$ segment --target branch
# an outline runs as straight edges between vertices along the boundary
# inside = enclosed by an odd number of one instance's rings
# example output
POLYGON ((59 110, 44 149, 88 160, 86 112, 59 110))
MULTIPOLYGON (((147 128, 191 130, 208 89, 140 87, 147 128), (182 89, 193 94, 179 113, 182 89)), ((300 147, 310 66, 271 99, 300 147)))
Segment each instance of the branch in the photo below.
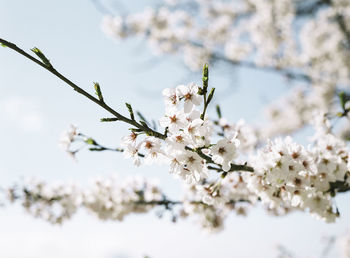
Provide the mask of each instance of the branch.
MULTIPOLYGON (((120 152, 124 152, 124 149, 122 148, 112 148, 104 146, 100 144, 90 137, 88 137, 85 135, 81 133, 79 135, 86 138, 86 140, 84 140, 84 143, 88 144, 86 145, 90 145, 95 146, 88 149, 91 151, 107 151, 120 152)), ((145 155, 141 153, 138 153, 138 156, 143 158, 145 155)), ((73 153, 77 152, 78 151, 73 151, 73 153)))
MULTIPOLYGON (((81 133, 79 134, 87 139, 84 141, 86 144, 94 146, 94 147, 89 148, 90 151, 109 151, 122 152, 125 150, 122 148, 112 148, 103 146, 98 143, 93 139, 90 137, 85 136, 85 135, 81 133)), ((218 173, 222 172, 227 173, 222 170, 221 166, 213 162, 213 160, 208 156, 204 154, 201 150, 201 148, 194 149, 189 147, 185 147, 185 149, 190 151, 195 152, 208 163, 217 165, 221 167, 218 167, 208 166, 208 169, 212 170, 216 170, 218 173)), ((254 172, 254 168, 246 165, 243 165, 231 164, 231 169, 227 172, 239 171, 254 172)), ((138 153, 138 156, 143 158, 145 155, 141 153, 138 153)))
POLYGON ((84 90, 68 79, 60 73, 51 65, 49 66, 40 60, 35 58, 27 53, 23 50, 12 43, 0 38, 0 43, 5 46, 13 50, 29 59, 42 67, 63 81, 71 87, 76 91, 95 103, 113 115, 119 120, 134 126, 139 129, 143 131, 148 135, 156 137, 161 139, 165 139, 166 137, 165 135, 160 133, 153 130, 147 126, 139 123, 122 115, 116 111, 106 104, 104 103, 103 99, 101 100, 96 98, 84 90))
POLYGON ((252 69, 265 71, 269 72, 280 73, 289 79, 294 80, 304 81, 308 82, 312 82, 312 78, 306 74, 293 72, 287 69, 285 69, 273 66, 260 66, 253 62, 247 61, 237 60, 233 60, 229 59, 222 55, 217 53, 213 53, 211 57, 214 61, 216 60, 224 62, 234 66, 240 66, 252 69))
MULTIPOLYGON (((212 158, 204 154, 202 151, 203 148, 198 148, 194 149, 187 146, 186 145, 185 149, 196 153, 209 164, 214 164, 220 166, 220 168, 209 166, 208 169, 212 170, 216 170, 216 171, 225 173, 227 173, 223 171, 222 166, 215 163, 212 159, 212 158)), ((254 168, 246 165, 243 165, 231 164, 231 167, 229 171, 226 172, 240 171, 253 172, 254 172, 254 168)))
MULTIPOLYGON (((275 66, 260 66, 253 62, 244 60, 233 60, 226 57, 220 53, 214 51, 210 53, 210 58, 214 61, 222 61, 234 66, 239 66, 246 67, 252 69, 265 71, 269 72, 280 73, 290 79, 295 80, 310 82, 312 82, 312 78, 310 76, 303 73, 299 73, 291 71, 287 69, 282 68, 275 66)), ((199 47, 204 49, 205 47, 200 43, 192 41, 185 42, 194 46, 199 47)))

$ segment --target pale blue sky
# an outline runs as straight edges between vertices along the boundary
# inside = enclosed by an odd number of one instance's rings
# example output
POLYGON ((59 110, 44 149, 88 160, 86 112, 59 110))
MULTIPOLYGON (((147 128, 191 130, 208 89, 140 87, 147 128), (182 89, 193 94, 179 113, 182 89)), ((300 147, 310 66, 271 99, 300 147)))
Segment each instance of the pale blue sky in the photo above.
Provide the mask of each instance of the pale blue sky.
MULTIPOLYGON (((166 219, 158 220, 154 214, 130 216, 123 222, 102 222, 82 211, 71 221, 59 227, 32 218, 19 207, 9 207, 0 210, 0 257, 141 257, 144 253, 154 257, 273 257, 275 245, 280 243, 308 257, 320 252, 322 236, 344 233, 350 224, 350 208, 345 207, 350 198, 343 196, 337 201, 343 216, 338 223, 328 225, 305 214, 298 213, 282 218, 269 217, 260 208, 252 209, 248 218, 238 218, 233 215, 227 220, 227 226, 224 232, 209 236, 202 233, 197 225, 188 221, 173 225, 166 219)), ((71 123, 77 124, 83 132, 94 137, 105 145, 118 146, 121 137, 127 133, 127 126, 119 123, 109 124, 99 122, 99 118, 109 116, 106 112, 76 93, 62 82, 33 63, 3 47, 0 51, 0 132, 2 137, 0 153, 0 185, 8 185, 22 177, 38 176, 49 181, 74 179, 85 183, 90 177, 117 173, 123 176, 140 174, 150 177, 158 177, 167 193, 176 196, 180 184, 169 175, 165 167, 133 167, 130 160, 124 160, 120 154, 80 152, 77 164, 58 148, 59 135, 71 123)), ((59 71, 86 90, 93 92, 93 81, 99 82, 107 102, 121 112, 126 113, 124 102, 132 103, 134 108, 141 110, 147 117, 157 119, 162 115, 163 109, 161 90, 166 87, 172 87, 179 83, 187 83, 193 80, 200 82, 200 75, 189 75, 177 57, 158 58, 158 63, 145 43, 139 39, 117 43, 105 37, 100 28, 102 14, 88 1, 0 0, 0 36, 27 50, 35 46, 41 49, 59 71)), ((280 78, 274 75, 244 70, 232 70, 234 80, 228 82, 223 71, 211 69, 210 83, 217 88, 216 102, 221 104, 224 114, 233 121, 243 117, 249 121, 261 120, 261 105, 282 93, 287 87, 280 78), (236 87, 228 92, 227 87, 236 87)), ((129 3, 131 9, 143 7, 138 3, 129 3)), ((143 1, 146 5, 152 1, 143 1)))

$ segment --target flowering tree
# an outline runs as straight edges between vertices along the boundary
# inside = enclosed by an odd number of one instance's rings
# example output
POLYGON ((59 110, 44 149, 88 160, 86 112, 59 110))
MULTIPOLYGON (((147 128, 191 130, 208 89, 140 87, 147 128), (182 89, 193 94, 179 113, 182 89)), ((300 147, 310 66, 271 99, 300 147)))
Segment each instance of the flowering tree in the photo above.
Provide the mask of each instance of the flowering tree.
POLYGON ((102 118, 100 122, 120 122, 130 124, 130 133, 123 137, 119 148, 103 146, 94 138, 86 135, 73 126, 62 136, 61 145, 73 157, 85 145, 92 151, 119 151, 136 166, 144 165, 165 164, 169 166, 169 172, 184 183, 185 195, 175 200, 169 198, 158 185, 145 178, 131 178, 121 182, 114 178, 96 180, 89 188, 80 188, 73 184, 51 185, 41 181, 29 181, 7 188, 7 197, 11 202, 20 201, 29 213, 53 223, 60 223, 74 215, 78 208, 83 207, 105 220, 121 220, 130 213, 145 213, 159 206, 171 213, 174 220, 191 216, 198 217, 202 226, 210 230, 222 229, 225 218, 233 211, 239 214, 245 214, 248 207, 260 205, 273 215, 281 215, 295 211, 303 211, 327 222, 334 222, 340 215, 341 207, 335 207, 334 198, 338 194, 350 190, 350 164, 347 131, 337 134, 332 123, 337 119, 345 123, 349 116, 349 96, 344 89, 349 85, 350 7, 349 1, 299 1, 295 0, 271 1, 168 1, 161 6, 136 14, 104 18, 103 29, 111 36, 121 39, 134 36, 141 36, 148 40, 158 53, 183 54, 185 63, 191 70, 198 70, 205 63, 215 66, 221 61, 230 66, 244 66, 274 72, 286 77, 298 85, 276 105, 268 107, 270 122, 263 126, 249 125, 242 120, 232 123, 222 116, 221 108, 216 105, 217 117, 208 117, 207 111, 214 96, 215 89, 209 86, 209 65, 204 65, 201 84, 191 83, 163 90, 165 106, 164 116, 159 119, 160 130, 140 113, 134 111, 131 104, 126 103, 127 116, 113 109, 105 102, 100 85, 94 82, 96 98, 57 71, 47 57, 37 48, 31 49, 36 58, 10 42, 0 38, 0 43, 34 62, 110 113, 111 117, 102 118), (306 146, 296 143, 290 135, 310 123, 314 129, 310 145, 306 146))
POLYGON ((311 0, 303 1, 293 0, 271 1, 251 1, 247 0, 215 1, 202 0, 192 1, 178 1, 168 1, 157 7, 150 7, 139 13, 125 14, 116 16, 106 15, 101 26, 106 34, 113 38, 121 40, 133 37, 143 37, 150 45, 156 54, 174 54, 182 56, 186 66, 192 70, 199 70, 206 63, 236 67, 238 66, 277 73, 286 78, 295 86, 288 94, 277 103, 268 107, 267 112, 268 118, 272 121, 262 129, 264 137, 272 137, 278 134, 290 134, 306 125, 313 115, 314 109, 327 113, 334 107, 333 96, 338 89, 349 84, 349 45, 350 39, 349 26, 349 1, 333 0, 311 0))

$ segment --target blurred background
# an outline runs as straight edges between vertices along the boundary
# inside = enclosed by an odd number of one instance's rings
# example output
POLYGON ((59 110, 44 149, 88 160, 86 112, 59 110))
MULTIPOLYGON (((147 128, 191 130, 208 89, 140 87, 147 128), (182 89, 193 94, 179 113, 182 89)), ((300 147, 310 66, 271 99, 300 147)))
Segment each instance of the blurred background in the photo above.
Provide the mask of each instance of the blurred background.
MULTIPOLYGON (((130 215, 122 222, 103 222, 82 210, 71 220, 59 226, 54 226, 44 221, 32 218, 19 206, 8 206, 0 209, 0 257, 98 257, 113 258, 136 257, 254 257, 278 257, 277 246, 283 245, 299 257, 320 257, 330 237, 347 234, 350 223, 349 195, 341 195, 336 200, 342 216, 337 223, 327 224, 302 213, 294 213, 284 217, 271 217, 259 208, 250 210, 247 217, 229 216, 222 232, 211 234, 205 233, 191 220, 172 223, 169 217, 158 219, 153 212, 146 215, 130 215)), ((116 123, 100 123, 99 118, 108 116, 105 111, 74 91, 51 74, 11 50, 4 48, 0 50, 0 133, 1 137, 0 160, 0 185, 7 186, 22 178, 37 177, 49 182, 74 180, 84 184, 92 177, 118 174, 121 178, 131 175, 141 175, 151 178, 159 178, 160 184, 166 193, 176 198, 181 191, 180 183, 169 174, 166 167, 148 166, 135 167, 119 153, 94 153, 86 151, 79 152, 75 161, 59 148, 60 134, 72 124, 77 125, 83 133, 93 137, 102 144, 110 146, 119 146, 120 140, 128 131, 127 125, 116 123)), ((144 41, 135 38, 117 43, 107 38, 101 29, 101 21, 106 11, 93 1, 83 0, 67 1, 21 0, 0 0, 0 37, 13 42, 26 51, 35 46, 43 51, 58 71, 89 92, 93 93, 93 82, 100 82, 106 102, 125 115, 124 102, 131 103, 146 116, 156 120, 164 114, 161 89, 191 82, 201 83, 201 74, 189 72, 177 56, 154 57, 144 41)), ((217 88, 214 106, 219 103, 225 116, 233 122, 243 117, 247 122, 262 121, 262 106, 280 96, 289 87, 285 80, 276 74, 241 68, 231 69, 228 76, 221 76, 228 71, 215 67, 210 70, 210 85, 217 88)), ((150 1, 123 1, 128 10, 136 11, 156 2, 150 1)), ((327 257, 338 257, 338 251, 334 247, 327 257)), ((214 108, 210 108, 209 115, 215 116, 214 108)), ((303 142, 303 132, 298 136, 303 142)))

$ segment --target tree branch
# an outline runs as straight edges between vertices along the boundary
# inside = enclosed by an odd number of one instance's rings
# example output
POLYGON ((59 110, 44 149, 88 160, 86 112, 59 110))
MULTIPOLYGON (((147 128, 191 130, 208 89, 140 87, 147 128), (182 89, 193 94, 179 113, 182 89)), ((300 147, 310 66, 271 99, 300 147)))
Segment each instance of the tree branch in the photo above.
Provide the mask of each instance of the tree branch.
POLYGON ((217 53, 213 53, 211 57, 213 60, 222 61, 231 65, 236 66, 240 66, 252 69, 264 71, 277 73, 281 73, 281 74, 289 79, 302 81, 311 82, 312 82, 312 78, 306 74, 293 72, 289 70, 277 67, 271 66, 260 66, 253 62, 238 60, 233 60, 229 59, 224 56, 217 53))
POLYGON ((148 127, 137 122, 122 115, 116 111, 99 99, 96 98, 78 86, 60 73, 52 66, 49 66, 37 59, 30 55, 20 48, 14 44, 10 42, 0 38, 0 43, 22 55, 39 65, 63 81, 79 93, 83 95, 107 111, 113 115, 119 120, 134 126, 139 129, 150 135, 161 139, 165 139, 166 137, 165 135, 155 131, 148 127))

